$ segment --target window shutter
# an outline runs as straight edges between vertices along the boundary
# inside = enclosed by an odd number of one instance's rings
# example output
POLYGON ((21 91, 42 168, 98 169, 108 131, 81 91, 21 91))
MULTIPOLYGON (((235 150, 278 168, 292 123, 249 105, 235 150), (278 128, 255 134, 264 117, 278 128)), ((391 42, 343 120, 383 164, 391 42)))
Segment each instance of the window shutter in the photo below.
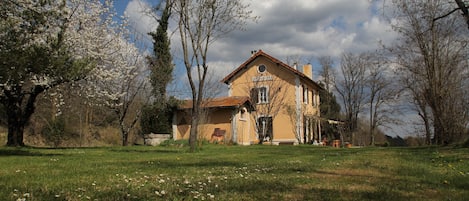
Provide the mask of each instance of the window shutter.
POLYGON ((251 101, 254 103, 259 103, 258 92, 259 91, 258 88, 253 88, 252 90, 251 88, 250 95, 251 101))

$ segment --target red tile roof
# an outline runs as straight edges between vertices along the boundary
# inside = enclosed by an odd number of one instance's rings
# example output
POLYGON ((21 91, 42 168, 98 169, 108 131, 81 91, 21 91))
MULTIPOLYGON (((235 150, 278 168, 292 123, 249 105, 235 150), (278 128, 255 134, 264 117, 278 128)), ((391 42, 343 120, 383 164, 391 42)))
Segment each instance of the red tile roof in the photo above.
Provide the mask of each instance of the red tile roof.
MULTIPOLYGON (((202 107, 205 108, 212 108, 219 107, 217 108, 223 107, 227 108, 228 107, 238 107, 243 105, 247 103, 247 104, 251 105, 251 103, 248 96, 231 96, 229 97, 221 97, 210 99, 205 100, 205 103, 202 103, 202 107)), ((184 100, 182 104, 179 107, 179 109, 188 109, 192 108, 192 105, 193 101, 191 100, 184 100)))
POLYGON ((314 81, 309 77, 303 73, 292 67, 287 64, 286 64, 261 50, 259 50, 242 64, 232 72, 220 81, 226 84, 228 84, 232 78, 236 75, 242 70, 247 68, 249 63, 253 61, 257 58, 263 56, 287 70, 297 75, 308 82, 309 82, 320 89, 323 89, 319 84, 314 81))

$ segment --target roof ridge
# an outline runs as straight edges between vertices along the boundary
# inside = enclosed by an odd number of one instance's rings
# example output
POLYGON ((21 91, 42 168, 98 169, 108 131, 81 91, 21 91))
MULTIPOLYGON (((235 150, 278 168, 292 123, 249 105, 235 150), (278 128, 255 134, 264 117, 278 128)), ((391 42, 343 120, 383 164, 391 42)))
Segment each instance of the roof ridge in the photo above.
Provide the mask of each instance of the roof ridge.
POLYGON ((233 71, 220 81, 226 84, 228 84, 229 80, 239 73, 243 68, 247 68, 247 65, 257 58, 257 57, 264 56, 269 59, 273 62, 278 64, 284 68, 292 72, 293 73, 298 75, 304 79, 310 81, 319 88, 322 89, 322 87, 311 78, 299 70, 292 67, 278 59, 266 53, 260 49, 255 53, 243 63, 233 71))

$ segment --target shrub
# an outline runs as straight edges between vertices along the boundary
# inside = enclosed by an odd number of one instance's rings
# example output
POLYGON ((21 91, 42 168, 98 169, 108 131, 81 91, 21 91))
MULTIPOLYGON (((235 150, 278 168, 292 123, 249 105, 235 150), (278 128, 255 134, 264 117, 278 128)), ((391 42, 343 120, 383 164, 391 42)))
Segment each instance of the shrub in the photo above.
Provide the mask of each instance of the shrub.
POLYGON ((43 137, 46 141, 46 144, 51 145, 55 146, 53 147, 58 147, 66 137, 65 130, 65 120, 61 116, 50 121, 48 125, 43 129, 41 133, 43 137))
POLYGON ((468 148, 469 148, 469 138, 468 138, 463 145, 463 147, 468 148))
POLYGON ((159 107, 155 105, 147 105, 142 107, 142 114, 140 123, 141 123, 142 134, 157 133, 171 133, 172 110, 171 109, 166 107, 164 108, 159 107))

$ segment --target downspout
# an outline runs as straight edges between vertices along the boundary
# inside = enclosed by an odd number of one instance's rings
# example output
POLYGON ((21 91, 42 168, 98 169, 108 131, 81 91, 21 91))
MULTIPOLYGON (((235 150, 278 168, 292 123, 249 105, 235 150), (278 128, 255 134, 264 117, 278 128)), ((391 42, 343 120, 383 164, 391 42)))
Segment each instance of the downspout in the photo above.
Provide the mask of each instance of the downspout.
POLYGON ((320 106, 320 102, 319 91, 317 94, 317 97, 315 97, 316 101, 317 105, 316 103, 317 111, 317 116, 319 117, 317 121, 318 121, 318 130, 319 140, 321 140, 322 134, 321 119, 320 106))

